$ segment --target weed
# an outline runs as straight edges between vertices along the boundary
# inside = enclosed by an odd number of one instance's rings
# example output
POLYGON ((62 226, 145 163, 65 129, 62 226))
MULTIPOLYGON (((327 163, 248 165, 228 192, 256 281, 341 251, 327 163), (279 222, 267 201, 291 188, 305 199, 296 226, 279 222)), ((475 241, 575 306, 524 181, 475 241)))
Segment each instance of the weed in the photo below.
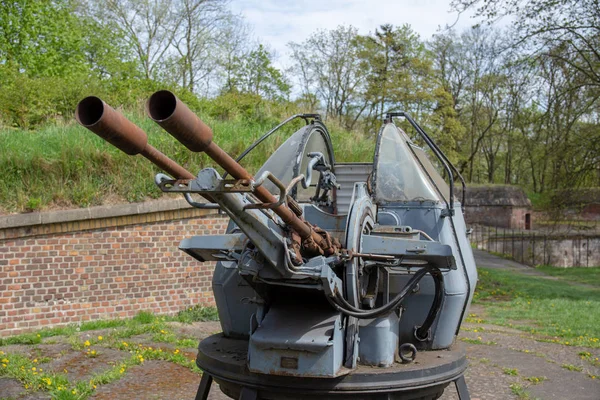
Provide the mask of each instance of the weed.
POLYGON ((583 371, 583 368, 579 366, 577 366, 570 364, 562 364, 561 367, 570 371, 575 371, 579 372, 583 371))
POLYGON ((463 337, 459 340, 466 342, 466 343, 484 345, 496 345, 497 343, 493 341, 484 341, 479 337, 475 339, 464 337, 463 337))
POLYGON ((523 387, 523 386, 517 383, 512 383, 511 385, 510 383, 510 388, 513 394, 517 396, 520 399, 526 400, 531 398, 529 394, 523 387))
POLYGON ((184 323, 200 322, 205 321, 218 321, 218 313, 216 307, 198 305, 194 305, 178 312, 176 316, 173 319, 173 320, 184 323))
POLYGON ((548 379, 544 376, 530 376, 532 377, 528 377, 522 378, 534 385, 536 385, 543 382, 548 379))
POLYGON ((152 312, 148 311, 140 311, 133 317, 133 321, 137 322, 141 324, 149 324, 155 321, 156 317, 152 312))
POLYGON ((513 368, 503 368, 503 373, 510 376, 518 376, 518 370, 513 368))
POLYGON ((598 357, 594 357, 590 352, 586 351, 582 351, 578 353, 578 354, 582 360, 586 360, 587 361, 591 364, 597 367, 600 366, 600 361, 598 357))

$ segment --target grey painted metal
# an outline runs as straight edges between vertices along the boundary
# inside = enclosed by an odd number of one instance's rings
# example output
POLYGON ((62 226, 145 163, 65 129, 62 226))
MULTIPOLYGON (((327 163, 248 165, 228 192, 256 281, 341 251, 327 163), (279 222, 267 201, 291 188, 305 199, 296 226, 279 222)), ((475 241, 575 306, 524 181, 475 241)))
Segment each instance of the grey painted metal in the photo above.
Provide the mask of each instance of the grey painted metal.
MULTIPOLYGON (((177 191, 208 194, 232 219, 226 235, 199 236, 185 239, 179 247, 200 261, 218 261, 213 278, 213 288, 225 338, 214 342, 222 349, 221 360, 212 359, 212 345, 201 346, 197 364, 213 376, 229 396, 236 397, 248 393, 263 398, 387 398, 433 398, 465 371, 464 355, 452 345, 473 293, 476 271, 459 202, 455 202, 455 212, 447 212, 448 201, 440 188, 445 183, 420 152, 418 158, 410 144, 392 124, 381 129, 399 151, 395 153, 386 147, 385 160, 376 152, 374 165, 388 171, 374 175, 389 182, 378 182, 376 194, 371 192, 369 178, 374 164, 335 164, 335 181, 341 184, 331 206, 315 200, 297 207, 306 220, 341 241, 345 250, 332 255, 298 259, 292 249, 293 239, 280 219, 269 210, 248 209, 253 202, 250 183, 222 180, 214 169, 203 169, 195 180, 162 182, 177 191), (399 343, 419 350, 419 364, 401 365, 397 360, 399 343), (394 180, 394 154, 403 156, 402 165, 407 171, 399 181, 394 180), (417 338, 414 332, 427 321, 433 322, 426 338, 417 338), (454 361, 431 359, 438 348, 454 361), (229 345, 239 346, 238 359, 226 361, 233 351, 229 345), (441 272, 443 282, 438 287, 426 271, 437 276, 441 272), (377 319, 359 319, 366 315, 379 315, 377 319), (298 384, 297 379, 311 381, 312 385, 298 384), (397 186, 387 191, 385 185, 397 186)), ((326 163, 334 163, 326 129, 316 122, 299 130, 278 149, 261 170, 260 176, 273 176, 282 181, 280 188, 297 181, 310 163, 309 152, 322 152, 326 163)), ((314 186, 309 186, 306 192, 298 192, 299 200, 306 200, 314 186)), ((282 203, 288 197, 285 188, 279 198, 282 203)))
POLYGON ((244 206, 251 203, 244 197, 238 193, 211 192, 211 189, 219 188, 223 186, 222 181, 217 171, 211 168, 206 168, 199 173, 197 178, 191 186, 196 186, 200 189, 210 193, 213 198, 244 233, 253 244, 259 249, 267 262, 282 275, 287 274, 284 267, 285 261, 283 241, 283 231, 276 223, 263 212, 256 210, 246 210, 244 206))
MULTIPOLYGON (((451 345, 462 321, 462 311, 466 301, 472 298, 474 286, 469 290, 467 283, 467 278, 472 282, 476 282, 477 276, 476 267, 470 246, 466 246, 467 242, 466 231, 460 203, 455 202, 455 214, 451 219, 441 217, 445 204, 429 205, 424 205, 418 202, 412 202, 405 204, 387 205, 378 209, 395 213, 404 225, 408 225, 416 229, 422 230, 438 242, 449 246, 452 250, 452 254, 457 255, 462 252, 463 257, 455 257, 456 269, 449 271, 443 272, 445 291, 444 303, 437 322, 433 328, 433 343, 415 343, 418 347, 438 349, 447 347, 451 345)), ((407 298, 405 302, 406 309, 400 323, 400 343, 413 341, 414 327, 422 323, 424 313, 429 309, 434 295, 434 289, 433 280, 429 277, 425 277, 420 283, 418 292, 407 298)), ((399 269, 390 271, 390 293, 392 297, 402 289, 410 277, 405 271, 399 269)))
POLYGON ((228 254, 231 252, 241 252, 247 239, 245 235, 240 232, 235 234, 196 236, 189 238, 183 239, 179 245, 179 249, 185 252, 201 262, 212 261, 231 260, 228 254))
POLYGON ((342 366, 343 352, 343 330, 341 317, 339 313, 327 308, 317 308, 300 304, 274 304, 264 319, 250 338, 248 350, 248 367, 250 371, 264 374, 306 377, 335 377, 339 375, 342 366))
MULTIPOLYGON (((355 183, 351 202, 351 208, 348 214, 346 229, 345 248, 354 252, 361 252, 361 237, 365 231, 370 231, 374 226, 375 222, 376 208, 370 196, 368 195, 366 183, 362 182, 355 183)), ((350 304, 355 307, 359 307, 362 303, 361 282, 361 268, 362 260, 358 258, 354 258, 345 263, 344 284, 344 293, 345 297, 350 304)), ((359 350, 359 321, 356 317, 348 317, 347 327, 345 335, 346 357, 344 365, 349 368, 355 368, 358 362, 359 350)))
POLYGON ((340 214, 347 214, 350 208, 351 200, 354 189, 354 184, 357 182, 366 182, 369 175, 372 171, 373 167, 373 163, 335 163, 334 170, 340 189, 336 190, 337 213, 340 214))
POLYGON ((385 317, 368 320, 360 320, 359 325, 360 346, 359 347, 359 357, 361 365, 369 365, 379 367, 391 367, 394 363, 398 352, 399 340, 399 319, 396 313, 392 313, 385 317))
POLYGON ((470 396, 465 380, 464 375, 459 377, 455 380, 455 384, 459 398, 459 400, 470 400, 470 396))
POLYGON ((313 399, 328 400, 332 399, 365 400, 401 400, 409 399, 430 400, 439 397, 446 386, 454 381, 463 374, 468 364, 462 343, 458 343, 448 350, 422 352, 418 355, 419 363, 401 365, 397 363, 388 368, 376 368, 368 366, 360 366, 344 375, 334 378, 312 378, 270 374, 254 373, 248 370, 246 362, 248 349, 248 340, 242 340, 227 338, 220 333, 207 338, 200 342, 196 362, 199 368, 212 376, 225 394, 232 398, 238 398, 243 387, 255 389, 259 392, 259 398, 277 400, 301 400, 313 399))
POLYGON ((456 269, 456 265, 451 246, 449 245, 423 240, 405 239, 401 237, 381 236, 374 234, 363 235, 361 239, 361 252, 370 254, 391 255, 401 257, 400 265, 413 266, 418 266, 420 261, 441 269, 456 269))
MULTIPOLYGON (((308 154, 312 152, 321 152, 324 156, 324 160, 330 165, 334 165, 334 159, 333 150, 329 134, 325 126, 317 121, 314 122, 301 128, 286 140, 269 158, 256 174, 258 176, 267 170, 272 173, 286 186, 296 177, 305 172, 310 160, 308 154)), ((291 196, 300 201, 307 201, 310 196, 309 190, 300 187, 292 190, 291 196)), ((275 186, 268 181, 264 186, 271 191, 276 190, 275 186)), ((316 182, 316 178, 312 188, 313 189, 316 182)))

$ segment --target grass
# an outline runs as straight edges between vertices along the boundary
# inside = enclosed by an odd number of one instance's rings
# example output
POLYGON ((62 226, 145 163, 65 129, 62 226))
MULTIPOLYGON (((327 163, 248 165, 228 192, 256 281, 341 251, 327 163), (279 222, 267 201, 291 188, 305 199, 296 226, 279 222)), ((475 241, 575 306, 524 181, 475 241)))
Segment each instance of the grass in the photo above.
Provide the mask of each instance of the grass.
POLYGON ((564 268, 548 266, 538 266, 536 268, 549 275, 559 277, 565 280, 600 287, 600 267, 590 267, 568 268, 564 268))
POLYGON ((174 318, 168 318, 171 320, 183 323, 201 322, 208 321, 218 321, 218 313, 216 307, 207 307, 199 305, 195 305, 178 312, 174 318))
POLYGON ((180 349, 196 347, 199 339, 185 336, 179 336, 172 331, 173 326, 168 322, 180 322, 189 323, 197 321, 213 320, 217 318, 216 308, 212 307, 194 306, 183 310, 174 317, 158 316, 148 311, 142 311, 130 319, 96 321, 80 324, 41 330, 37 332, 0 339, 0 346, 14 344, 35 345, 42 342, 43 338, 66 336, 71 346, 71 351, 79 351, 89 358, 95 358, 102 353, 102 349, 110 348, 128 352, 129 357, 86 381, 70 382, 64 374, 45 371, 38 365, 52 361, 47 357, 42 357, 38 347, 31 348, 31 359, 19 353, 6 353, 0 350, 0 377, 5 376, 19 380, 28 392, 44 391, 48 393, 52 399, 65 400, 84 400, 94 393, 97 387, 121 379, 131 367, 142 364, 147 360, 163 360, 183 366, 198 374, 201 373, 194 361, 188 358, 180 349), (175 349, 148 346, 136 343, 128 343, 125 339, 144 334, 151 334, 153 343, 168 343, 174 345, 175 349), (83 338, 78 332, 103 330, 83 338))
POLYGON ((122 319, 114 319, 112 320, 101 320, 84 322, 80 324, 73 324, 66 326, 51 328, 45 328, 33 333, 28 333, 4 338, 0 338, 0 346, 15 344, 25 344, 23 345, 37 344, 41 343, 42 339, 57 336, 71 336, 78 332, 82 332, 94 330, 113 328, 124 326, 128 324, 128 320, 122 319))
POLYGON ((600 348, 600 289, 573 286, 566 282, 546 279, 542 277, 528 276, 509 271, 479 268, 479 280, 475 296, 475 302, 485 305, 488 322, 503 325, 545 336, 542 340, 570 345, 576 345, 600 348))
MULTIPOLYGON (((0 207, 6 212, 19 212, 45 209, 51 207, 84 207, 117 201, 137 202, 150 198, 157 198, 163 195, 153 183, 153 177, 159 170, 141 156, 130 157, 126 155, 85 129, 73 123, 57 124, 44 127, 35 132, 20 130, 0 130, 0 167, 5 177, 0 183, 0 207)), ((205 120, 215 133, 214 141, 234 157, 239 154, 256 139, 277 124, 270 121, 251 123, 241 120, 226 121, 209 118, 205 120)), ((139 114, 127 114, 130 119, 148 133, 150 143, 195 174, 202 168, 215 164, 204 155, 192 153, 147 118, 139 114)), ((330 132, 338 161, 372 161, 374 139, 360 133, 346 132, 332 125, 330 132)), ((256 172, 270 154, 292 133, 304 124, 300 121, 294 121, 275 134, 247 156, 242 163, 250 172, 256 172)))
MULTIPOLYGON (((117 328, 124 328, 113 332, 119 338, 127 338, 152 331, 153 327, 148 325, 157 319, 156 315, 148 311, 141 311, 131 319, 98 320, 52 328, 45 328, 35 332, 17 335, 0 339, 0 346, 18 344, 29 345, 41 343, 45 337, 63 336, 72 337, 78 332, 82 332, 95 330, 117 328)), ((172 317, 168 316, 160 317, 167 321, 172 321, 185 323, 189 323, 203 321, 218 321, 218 315, 216 307, 208 307, 200 305, 196 305, 180 311, 178 314, 172 317)))

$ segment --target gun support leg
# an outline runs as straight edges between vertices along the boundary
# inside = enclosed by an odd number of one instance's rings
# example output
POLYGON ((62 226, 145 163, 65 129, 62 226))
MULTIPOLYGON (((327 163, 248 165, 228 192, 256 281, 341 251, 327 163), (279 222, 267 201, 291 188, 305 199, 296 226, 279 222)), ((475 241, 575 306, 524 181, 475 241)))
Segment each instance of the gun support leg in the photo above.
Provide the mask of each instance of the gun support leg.
POLYGON ((203 373, 199 387, 196 395, 195 400, 207 400, 209 394, 213 379, 212 376, 205 372, 203 372, 203 373))
POLYGON ((464 375, 461 375, 459 378, 454 381, 457 391, 459 399, 460 400, 470 400, 470 396, 465 380, 464 375))
POLYGON ((246 387, 243 387, 241 391, 239 396, 239 400, 258 400, 258 394, 256 390, 254 389, 250 389, 246 387))

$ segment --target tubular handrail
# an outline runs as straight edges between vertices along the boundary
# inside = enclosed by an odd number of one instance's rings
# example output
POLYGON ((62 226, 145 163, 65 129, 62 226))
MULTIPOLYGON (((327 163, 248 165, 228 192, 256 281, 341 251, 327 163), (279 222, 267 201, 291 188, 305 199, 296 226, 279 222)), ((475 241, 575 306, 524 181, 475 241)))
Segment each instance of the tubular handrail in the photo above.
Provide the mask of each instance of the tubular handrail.
MULTIPOLYGON (((307 126, 309 123, 309 118, 319 120, 321 119, 320 114, 296 114, 283 121, 272 129, 263 135, 242 152, 236 159, 238 163, 249 153, 261 143, 278 130, 285 125, 290 122, 297 118, 301 118, 305 120, 307 126)), ((224 179, 228 174, 226 170, 222 177, 224 179)))
POLYGON ((404 117, 413 127, 419 134, 438 159, 442 164, 449 178, 449 211, 450 215, 453 215, 454 199, 454 175, 452 171, 454 171, 461 182, 463 188, 462 195, 461 207, 465 208, 465 202, 466 184, 464 179, 460 173, 431 138, 413 118, 407 113, 403 111, 397 112, 390 112, 386 114, 386 120, 391 122, 393 117, 404 117))

